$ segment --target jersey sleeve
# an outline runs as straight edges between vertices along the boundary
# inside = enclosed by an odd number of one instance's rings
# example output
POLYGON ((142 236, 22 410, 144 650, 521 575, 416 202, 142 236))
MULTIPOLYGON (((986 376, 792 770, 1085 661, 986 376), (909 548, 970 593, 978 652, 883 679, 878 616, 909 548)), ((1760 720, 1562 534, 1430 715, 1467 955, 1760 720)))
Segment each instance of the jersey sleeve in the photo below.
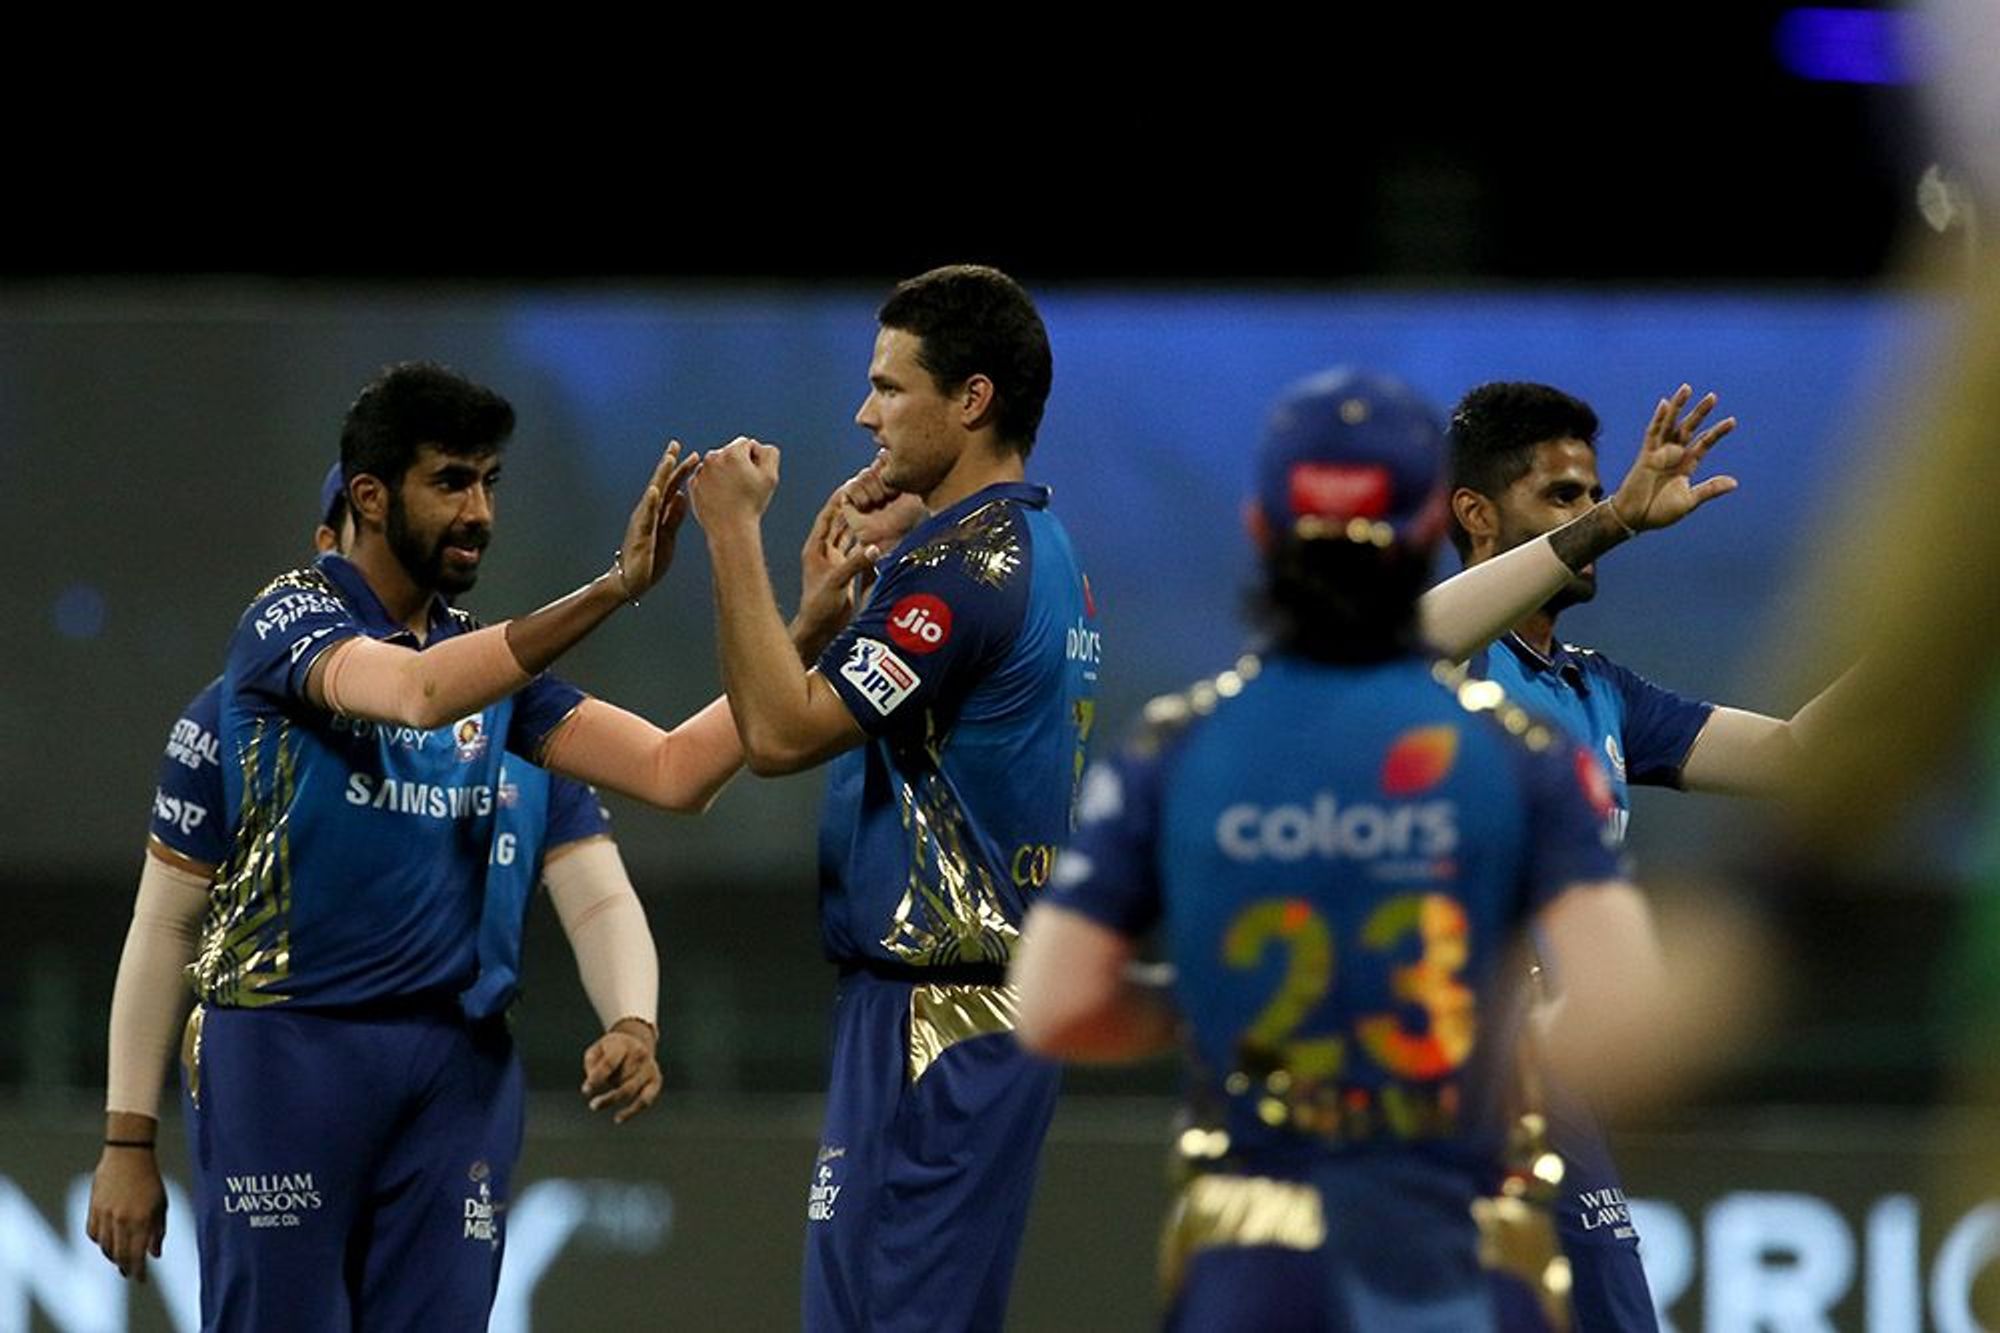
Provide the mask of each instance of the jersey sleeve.
POLYGON ((1523 751, 1523 774, 1530 844, 1525 864, 1526 913, 1531 915, 1573 885, 1629 878, 1629 868, 1620 850, 1613 815, 1617 806, 1609 778, 1595 755, 1584 747, 1561 741, 1539 752, 1523 751))
POLYGON ((1087 769, 1079 792, 1077 832, 1069 846, 1058 855, 1045 901, 1078 913, 1129 939, 1142 938, 1162 916, 1162 897, 1156 859, 1163 760, 1158 748, 1134 743, 1087 769))
POLYGON ((151 836, 173 851, 200 863, 220 865, 228 851, 219 737, 220 680, 212 682, 187 705, 169 735, 160 764, 150 827, 151 836))
POLYGON ((1695 740, 1715 708, 1713 704, 1692 699, 1662 687, 1615 663, 1604 662, 1608 677, 1623 700, 1624 721, 1622 735, 1629 784, 1679 788, 1682 768, 1695 740))
POLYGON ((544 855, 565 844, 610 833, 611 823, 609 812, 603 807, 594 788, 586 784, 559 774, 550 774, 551 779, 543 843, 544 855))
POLYGON ((549 735, 569 717, 586 697, 584 692, 568 682, 551 674, 545 673, 534 678, 515 695, 509 725, 507 748, 514 754, 531 757, 540 756, 549 735))
POLYGON ((331 584, 314 572, 282 577, 260 594, 241 618, 230 643, 227 673, 239 695, 262 699, 269 706, 304 699, 304 685, 313 663, 330 647, 365 632, 348 604, 335 593, 331 584))
POLYGON ((1026 577, 1018 577, 997 588, 967 576, 957 559, 922 565, 904 561, 891 568, 876 586, 868 602, 819 658, 816 669, 831 683, 865 733, 878 736, 934 709, 950 710, 962 702, 1016 635, 1025 609, 1026 577))

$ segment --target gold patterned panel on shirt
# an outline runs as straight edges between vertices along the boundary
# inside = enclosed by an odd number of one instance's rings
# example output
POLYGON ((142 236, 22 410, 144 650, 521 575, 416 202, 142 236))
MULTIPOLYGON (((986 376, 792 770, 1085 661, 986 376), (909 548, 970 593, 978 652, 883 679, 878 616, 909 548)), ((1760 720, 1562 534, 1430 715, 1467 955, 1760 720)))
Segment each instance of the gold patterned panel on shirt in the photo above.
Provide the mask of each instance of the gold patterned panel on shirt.
POLYGON ((948 1048, 973 1037, 1013 1031, 1018 1021, 1019 991, 1012 985, 924 983, 912 988, 908 1034, 907 1077, 913 1085, 948 1048))
POLYGON ((1323 1244, 1326 1231, 1320 1196, 1310 1184, 1265 1177, 1213 1173, 1195 1176, 1184 1185, 1169 1211, 1162 1237, 1160 1269, 1162 1288, 1169 1300, 1177 1292, 1189 1262, 1203 1250, 1222 1247, 1259 1246, 1311 1251, 1323 1244))
POLYGON ((992 872, 981 860, 956 797, 941 774, 933 768, 902 784, 899 796, 900 819, 910 839, 908 880, 881 946, 912 966, 933 966, 970 963, 1005 964, 1020 930, 1006 912, 992 872))
POLYGON ((289 929, 292 881, 289 857, 289 815, 295 791, 296 755, 290 724, 259 720, 240 753, 243 793, 235 842, 215 880, 198 950, 189 970, 197 996, 206 1003, 255 1008, 291 998, 270 988, 288 980, 290 971, 289 929), (267 742, 274 748, 270 791, 260 792, 261 759, 267 742))
POLYGON ((1012 505, 997 499, 979 507, 947 531, 905 555, 900 563, 932 569, 955 559, 974 581, 996 589, 1003 587, 1021 565, 1023 545, 1019 524, 1012 505))

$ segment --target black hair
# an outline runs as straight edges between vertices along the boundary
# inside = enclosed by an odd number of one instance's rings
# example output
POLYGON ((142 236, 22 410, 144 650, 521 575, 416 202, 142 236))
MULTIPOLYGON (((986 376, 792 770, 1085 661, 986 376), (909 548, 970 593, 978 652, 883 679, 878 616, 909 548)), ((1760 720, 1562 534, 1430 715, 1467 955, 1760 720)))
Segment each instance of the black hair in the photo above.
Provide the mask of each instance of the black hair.
POLYGON ((429 444, 454 457, 477 456, 499 450, 514 430, 515 411, 503 396, 442 366, 426 362, 406 362, 388 367, 363 388, 347 412, 340 443, 343 481, 365 474, 376 476, 394 490, 417 455, 419 446, 429 444))
POLYGON ((942 392, 951 392, 975 374, 984 374, 995 385, 997 434, 1025 458, 1032 449, 1053 379, 1052 356, 1044 323, 1025 289, 1007 274, 988 266, 965 264, 937 268, 899 283, 877 313, 880 325, 916 335, 920 340, 917 359, 942 392))
MULTIPOLYGON (((1527 382, 1491 382, 1467 392, 1453 410, 1447 434, 1450 450, 1450 489, 1466 488, 1494 498, 1531 470, 1536 446, 1554 440, 1575 439, 1595 448, 1600 425, 1596 413, 1587 403, 1552 386, 1527 382)), ((1461 557, 1470 556, 1471 538, 1458 523, 1454 511, 1448 534, 1461 557)))
POLYGON ((1275 648, 1322 662, 1352 664, 1384 660, 1419 648, 1416 605, 1431 576, 1431 549, 1396 545, 1381 547, 1334 538, 1305 539, 1293 534, 1280 537, 1264 562, 1265 582, 1254 602, 1253 617, 1270 632, 1275 648))

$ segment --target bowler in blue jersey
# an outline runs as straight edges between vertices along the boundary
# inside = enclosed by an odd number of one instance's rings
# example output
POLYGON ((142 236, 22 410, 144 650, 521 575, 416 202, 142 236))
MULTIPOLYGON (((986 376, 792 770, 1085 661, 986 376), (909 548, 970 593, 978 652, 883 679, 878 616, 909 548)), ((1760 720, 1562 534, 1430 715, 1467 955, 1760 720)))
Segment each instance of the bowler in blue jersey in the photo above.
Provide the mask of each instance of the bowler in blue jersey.
MULTIPOLYGON (((1604 765, 1612 791, 1611 827, 1622 841, 1629 816, 1629 786, 1776 796, 1785 790, 1825 710, 1823 694, 1787 721, 1714 704, 1662 687, 1594 650, 1565 642, 1555 632, 1560 613, 1597 595, 1596 569, 1585 565, 1563 588, 1467 663, 1474 673, 1499 685, 1524 706, 1560 725, 1604 765)), ((1598 416, 1588 404, 1552 386, 1524 382, 1494 382, 1465 394, 1451 416, 1451 539, 1470 569, 1590 513, 1610 510, 1627 530, 1656 526, 1735 487, 1728 477, 1692 478, 1647 497, 1604 496, 1597 469, 1598 416)), ((1547 1141, 1564 1163, 1551 1206, 1567 1269, 1572 1326, 1581 1333, 1626 1333, 1658 1327, 1622 1182, 1588 1101, 1556 1080, 1545 1080, 1547 1141)), ((1719 426, 1695 433, 1715 403, 1711 394, 1690 408, 1686 385, 1657 404, 1646 434, 1649 450, 1678 429, 1689 473, 1719 436, 1719 426)), ((1534 1301, 1520 1300, 1510 1327, 1526 1330, 1545 1326, 1534 1301)), ((1565 984, 1560 968, 1550 968, 1547 981, 1558 994, 1565 984)))
MULTIPOLYGON (((156 1120, 129 1099, 158 1056, 158 1005, 134 1004, 185 966, 199 1000, 183 1045, 205 1328, 477 1327, 485 1322, 504 1230, 507 1175, 519 1147, 519 1070, 498 1014, 513 995, 519 908, 509 860, 538 804, 526 769, 503 770, 504 755, 523 755, 671 809, 702 810, 741 760, 724 703, 667 733, 543 673, 545 666, 664 573, 685 502, 678 446, 664 453, 607 573, 561 601, 498 626, 481 627, 446 599, 471 588, 491 534, 500 449, 514 422, 505 399, 436 365, 393 366, 361 392, 344 423, 340 483, 358 532, 350 549, 276 578, 250 603, 231 640, 212 723, 197 717, 177 728, 115 999, 106 1154, 150 1153, 156 1120), (179 764, 211 784, 200 794, 180 790, 179 764)), ((598 1100, 650 1100, 658 1086, 651 1012, 656 980, 620 991, 618 1019, 599 1043, 598 1100)), ((135 1208, 100 1211, 93 1200, 92 1233, 123 1269, 138 1267, 163 1218, 135 1208)), ((588 859, 594 816, 569 795, 558 803, 564 830, 585 834, 563 867, 588 859)), ((646 928, 613 911, 598 914, 615 936, 646 928)), ((620 955, 626 942, 609 938, 592 947, 620 955)))
MULTIPOLYGON (((1609 790, 1589 755, 1494 688, 1428 656, 1417 636, 1417 604, 1444 521, 1443 433, 1432 410, 1398 380, 1338 369, 1299 383, 1277 404, 1260 458, 1252 524, 1262 554, 1269 647, 1183 694, 1154 701, 1132 742, 1085 779, 1079 827, 1015 962, 1027 1045, 1068 1059, 1123 1060, 1172 1050, 1183 1031, 1190 1064, 1188 1117, 1178 1142, 1185 1171, 1166 1237, 1167 1326, 1186 1330, 1485 1330, 1494 1324, 1470 1207, 1500 1171, 1513 1034, 1511 969, 1532 925, 1551 941, 1602 1019, 1641 1005, 1656 972, 1644 910, 1605 824, 1609 790), (1167 985, 1133 972, 1139 944, 1157 930, 1173 976, 1167 985)), ((1556 1016, 1546 1035, 1574 1061, 1594 1038, 1556 1016)))
MULTIPOLYGON (((1052 373, 1046 333, 1030 298, 1010 277, 988 268, 957 265, 903 282, 882 307, 867 396, 856 418, 881 448, 880 478, 890 489, 920 498, 928 514, 891 550, 847 554, 874 582, 850 623, 807 667, 789 645, 763 563, 759 517, 778 480, 778 450, 746 439, 708 453, 689 490, 712 552, 724 682, 753 771, 784 774, 831 760, 820 837, 820 937, 840 976, 835 1002, 832 1086, 807 1189, 803 1318, 806 1329, 956 1330, 1001 1328, 1042 1141, 1057 1092, 1057 1068, 1023 1053, 1014 1038, 1015 995, 1004 977, 1028 905, 1040 895, 1070 829, 1073 798, 1092 721, 1101 646, 1091 590, 1044 488, 1024 480, 1052 373)), ((808 567, 844 557, 808 544, 808 567)))

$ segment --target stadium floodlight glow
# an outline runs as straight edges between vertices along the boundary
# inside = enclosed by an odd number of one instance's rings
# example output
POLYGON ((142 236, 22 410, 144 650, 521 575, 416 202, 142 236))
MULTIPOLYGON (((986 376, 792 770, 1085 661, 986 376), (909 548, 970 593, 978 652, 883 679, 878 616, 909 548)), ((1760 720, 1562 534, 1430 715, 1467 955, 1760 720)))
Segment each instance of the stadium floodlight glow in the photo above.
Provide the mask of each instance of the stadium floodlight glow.
POLYGON ((1778 19, 1774 31, 1775 50, 1784 69, 1799 78, 1816 81, 1865 84, 1901 84, 1914 82, 1921 74, 1922 29, 1920 15, 1910 12, 1822 7, 1801 7, 1785 11, 1778 19))

